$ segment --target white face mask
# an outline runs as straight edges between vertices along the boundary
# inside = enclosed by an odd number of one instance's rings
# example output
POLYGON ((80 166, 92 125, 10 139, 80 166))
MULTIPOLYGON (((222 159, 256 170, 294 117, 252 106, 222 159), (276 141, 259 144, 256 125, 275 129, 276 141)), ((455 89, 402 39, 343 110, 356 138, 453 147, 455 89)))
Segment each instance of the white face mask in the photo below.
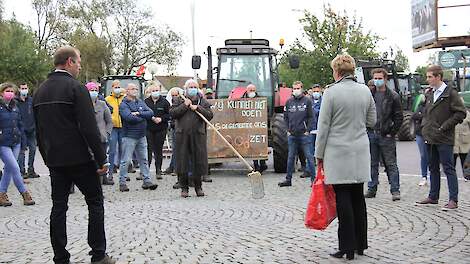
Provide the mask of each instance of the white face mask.
POLYGON ((256 96, 256 92, 250 92, 246 95, 250 98, 254 98, 256 96))
POLYGON ((300 89, 297 89, 293 90, 292 94, 297 97, 301 95, 302 94, 302 90, 300 89))

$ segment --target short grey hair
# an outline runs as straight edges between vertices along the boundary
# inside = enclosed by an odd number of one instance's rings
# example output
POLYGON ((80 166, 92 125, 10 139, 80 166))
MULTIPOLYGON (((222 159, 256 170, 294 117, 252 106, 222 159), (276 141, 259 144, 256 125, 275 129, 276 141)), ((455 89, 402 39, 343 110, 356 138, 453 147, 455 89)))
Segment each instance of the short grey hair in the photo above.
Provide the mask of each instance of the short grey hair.
POLYGON ((186 89, 188 88, 190 84, 196 84, 196 85, 199 89, 199 83, 194 79, 189 79, 185 82, 184 87, 186 89))

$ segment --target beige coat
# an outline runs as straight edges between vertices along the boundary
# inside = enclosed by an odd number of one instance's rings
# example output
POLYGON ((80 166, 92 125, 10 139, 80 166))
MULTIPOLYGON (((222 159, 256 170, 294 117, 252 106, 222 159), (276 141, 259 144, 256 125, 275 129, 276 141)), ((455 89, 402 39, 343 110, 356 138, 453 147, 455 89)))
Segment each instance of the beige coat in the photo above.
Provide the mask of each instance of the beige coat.
POLYGON ((460 153, 468 153, 470 150, 470 113, 467 109, 467 115, 463 122, 455 126, 455 135, 454 152, 455 154, 460 153))
POLYGON ((366 129, 368 127, 374 127, 376 120, 376 112, 375 103, 371 93, 368 87, 358 83, 350 76, 337 81, 326 90, 322 99, 322 104, 319 116, 315 153, 315 157, 323 160, 324 164, 325 180, 327 184, 340 184, 361 183, 370 181, 371 177, 371 162, 369 146, 369 141, 366 129))

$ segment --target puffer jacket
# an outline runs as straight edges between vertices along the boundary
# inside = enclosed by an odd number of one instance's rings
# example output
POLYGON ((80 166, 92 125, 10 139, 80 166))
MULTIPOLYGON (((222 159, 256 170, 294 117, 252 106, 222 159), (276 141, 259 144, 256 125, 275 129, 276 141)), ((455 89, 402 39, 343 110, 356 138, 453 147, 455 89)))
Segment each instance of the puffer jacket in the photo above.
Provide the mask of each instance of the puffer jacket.
POLYGON ((21 143, 23 146, 26 142, 26 137, 24 131, 23 124, 20 112, 16 104, 15 100, 13 100, 7 105, 4 100, 0 96, 0 146, 4 146, 13 147, 21 143))
POLYGON ((119 111, 119 107, 123 100, 125 96, 122 92, 118 97, 114 93, 110 93, 112 94, 108 96, 104 99, 112 108, 112 117, 113 127, 116 128, 122 128, 123 125, 119 111))

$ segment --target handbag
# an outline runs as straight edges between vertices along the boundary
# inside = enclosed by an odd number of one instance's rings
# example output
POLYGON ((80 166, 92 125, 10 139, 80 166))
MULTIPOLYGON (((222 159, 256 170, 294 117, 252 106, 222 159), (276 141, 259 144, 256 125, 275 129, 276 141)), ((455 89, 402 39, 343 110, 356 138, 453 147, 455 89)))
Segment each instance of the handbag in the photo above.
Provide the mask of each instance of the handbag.
POLYGON ((312 190, 308 204, 305 217, 305 226, 308 228, 318 230, 322 230, 326 229, 331 222, 336 218, 336 199, 334 190, 332 185, 325 184, 324 179, 324 175, 323 166, 318 166, 316 178, 312 186, 312 190))

